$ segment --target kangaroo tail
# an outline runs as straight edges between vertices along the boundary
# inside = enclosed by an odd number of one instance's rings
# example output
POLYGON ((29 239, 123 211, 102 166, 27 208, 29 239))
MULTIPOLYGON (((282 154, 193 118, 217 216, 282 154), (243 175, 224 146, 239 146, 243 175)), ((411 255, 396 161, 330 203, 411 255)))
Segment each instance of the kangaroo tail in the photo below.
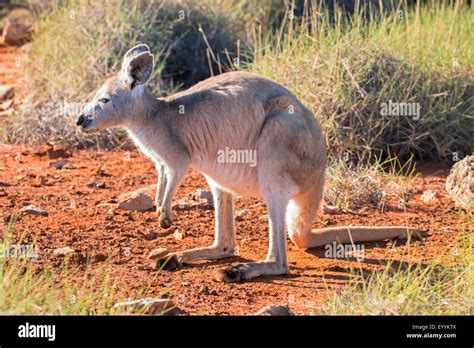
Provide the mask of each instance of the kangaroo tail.
POLYGON ((343 243, 368 242, 396 238, 407 238, 411 236, 420 236, 421 231, 410 227, 400 226, 387 226, 367 227, 361 226, 331 227, 319 229, 311 229, 311 225, 322 201, 323 191, 323 185, 315 182, 314 189, 293 198, 289 203, 286 215, 287 226, 290 239, 300 248, 308 248, 317 247, 334 242, 343 243))

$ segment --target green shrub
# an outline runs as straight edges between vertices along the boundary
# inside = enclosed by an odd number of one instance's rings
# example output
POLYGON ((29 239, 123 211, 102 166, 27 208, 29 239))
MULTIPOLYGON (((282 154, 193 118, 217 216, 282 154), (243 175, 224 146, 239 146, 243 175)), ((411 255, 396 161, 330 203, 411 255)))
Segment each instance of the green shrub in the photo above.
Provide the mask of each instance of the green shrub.
MULTIPOLYGON (((224 13, 216 1, 195 2, 191 1, 142 0, 132 1, 123 0, 99 2, 88 0, 70 0, 66 1, 52 1, 37 10, 37 35, 29 48, 28 60, 23 64, 30 94, 8 131, 10 140, 22 143, 67 141, 77 144, 117 145, 124 139, 115 132, 106 132, 90 137, 78 133, 73 123, 83 103, 90 99, 93 93, 104 81, 108 75, 118 72, 123 56, 128 49, 138 43, 147 43, 156 55, 156 69, 150 85, 157 96, 181 86, 189 86, 210 75, 210 63, 214 72, 230 68, 230 63, 237 54, 237 26, 234 19, 224 13), (211 55, 216 58, 208 62, 208 49, 213 50, 211 55)), ((241 42, 241 48, 246 44, 241 42)))
POLYGON ((474 114, 474 47, 471 42, 473 19, 472 14, 458 1, 454 7, 439 2, 436 6, 419 6, 412 10, 404 9, 402 17, 397 11, 367 22, 359 15, 348 18, 337 12, 335 25, 330 25, 329 14, 322 9, 319 14, 298 25, 289 21, 280 35, 263 37, 256 41, 254 57, 250 70, 272 78, 286 86, 296 94, 320 119, 326 136, 330 154, 339 158, 346 156, 363 162, 372 161, 383 151, 401 158, 414 154, 418 157, 446 158, 457 152, 460 157, 469 153, 474 135, 472 125, 474 114), (419 118, 413 113, 407 116, 382 115, 382 106, 391 102, 400 103, 414 103, 420 107, 419 118))

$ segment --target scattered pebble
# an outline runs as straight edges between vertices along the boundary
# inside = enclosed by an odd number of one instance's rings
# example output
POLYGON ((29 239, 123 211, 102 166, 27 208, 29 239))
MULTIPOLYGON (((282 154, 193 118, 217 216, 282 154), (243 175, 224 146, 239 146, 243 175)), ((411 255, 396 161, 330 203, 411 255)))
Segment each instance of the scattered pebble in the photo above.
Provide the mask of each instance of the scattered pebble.
POLYGON ((151 230, 145 235, 145 239, 149 240, 153 240, 157 238, 158 234, 155 231, 151 230))
POLYGON ((336 206, 330 205, 323 205, 323 212, 326 214, 339 214, 341 213, 341 209, 336 206))
POLYGON ((92 264, 99 263, 104 261, 107 260, 108 256, 107 254, 99 253, 95 254, 93 254, 89 259, 89 263, 92 264))
POLYGON ((89 180, 87 184, 88 187, 95 188, 96 186, 95 178, 94 180, 93 178, 89 180))
POLYGON ((432 190, 426 190, 421 197, 421 200, 425 203, 427 203, 435 199, 436 197, 436 192, 432 190))
POLYGON ((75 253, 75 250, 69 247, 65 247, 61 248, 58 248, 53 251, 53 254, 57 256, 65 256, 70 255, 75 253))
POLYGON ((201 208, 208 209, 212 209, 213 205, 213 199, 212 194, 210 191, 198 189, 189 194, 184 198, 178 201, 177 203, 173 204, 173 207, 182 210, 189 210, 196 206, 200 206, 201 208))
POLYGON ((182 240, 183 238, 183 234, 177 229, 176 229, 173 234, 173 237, 177 240, 182 240))
POLYGON ((199 291, 201 293, 205 295, 217 296, 218 294, 219 293, 215 290, 210 290, 208 286, 206 284, 202 284, 199 291))
POLYGON ((47 151, 48 158, 52 160, 55 159, 63 158, 67 158, 71 156, 71 154, 61 146, 59 145, 50 145, 50 146, 47 151))
POLYGON ((56 169, 57 170, 64 169, 62 168, 66 165, 67 161, 63 159, 61 159, 50 163, 50 166, 56 169))
POLYGON ((119 208, 124 210, 135 211, 139 211, 141 212, 153 209, 153 199, 150 195, 146 194, 144 189, 141 189, 130 193, 124 194, 120 196, 119 208))
POLYGON ((106 186, 105 182, 100 182, 96 184, 96 187, 100 189, 102 189, 106 188, 106 186))
POLYGON ((46 177, 42 175, 40 175, 35 178, 32 184, 33 187, 40 187, 45 185, 47 181, 46 182, 46 177))
POLYGON ((195 200, 197 201, 201 200, 205 200, 207 203, 212 205, 213 203, 213 197, 211 192, 206 190, 198 189, 191 193, 191 197, 195 200))
POLYGON ((108 221, 114 220, 113 219, 115 215, 116 215, 114 209, 110 209, 107 214, 106 218, 104 218, 108 221))
POLYGON ((260 310, 254 315, 265 316, 292 316, 294 315, 287 305, 268 305, 260 310))
POLYGON ((24 214, 31 215, 48 216, 48 212, 37 206, 33 204, 30 204, 20 209, 20 212, 24 214))
POLYGON ((238 210, 240 211, 236 211, 235 216, 236 214, 236 219, 237 221, 241 221, 245 219, 243 217, 252 215, 252 213, 250 211, 246 210, 238 210))

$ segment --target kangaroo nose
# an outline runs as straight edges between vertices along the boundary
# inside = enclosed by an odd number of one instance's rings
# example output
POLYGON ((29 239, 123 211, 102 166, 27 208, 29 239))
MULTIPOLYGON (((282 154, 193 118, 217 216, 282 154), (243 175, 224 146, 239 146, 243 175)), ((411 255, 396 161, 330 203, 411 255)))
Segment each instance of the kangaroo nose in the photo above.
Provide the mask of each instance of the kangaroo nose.
POLYGON ((80 115, 79 118, 76 123, 77 126, 80 126, 84 121, 85 120, 84 115, 80 115))

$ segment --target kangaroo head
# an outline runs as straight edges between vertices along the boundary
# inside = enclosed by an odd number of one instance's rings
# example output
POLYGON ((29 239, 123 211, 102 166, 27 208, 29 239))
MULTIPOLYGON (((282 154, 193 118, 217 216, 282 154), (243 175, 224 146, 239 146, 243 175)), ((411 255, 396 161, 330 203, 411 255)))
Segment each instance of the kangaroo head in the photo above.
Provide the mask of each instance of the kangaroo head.
POLYGON ((124 57, 121 70, 118 74, 108 79, 103 86, 98 89, 93 99, 85 108, 76 123, 84 132, 90 132, 102 130, 106 128, 120 127, 126 125, 128 119, 133 118, 143 104, 141 98, 144 94, 145 84, 151 76, 153 71, 153 54, 151 54, 147 45, 141 44, 134 47, 127 52, 124 57))

